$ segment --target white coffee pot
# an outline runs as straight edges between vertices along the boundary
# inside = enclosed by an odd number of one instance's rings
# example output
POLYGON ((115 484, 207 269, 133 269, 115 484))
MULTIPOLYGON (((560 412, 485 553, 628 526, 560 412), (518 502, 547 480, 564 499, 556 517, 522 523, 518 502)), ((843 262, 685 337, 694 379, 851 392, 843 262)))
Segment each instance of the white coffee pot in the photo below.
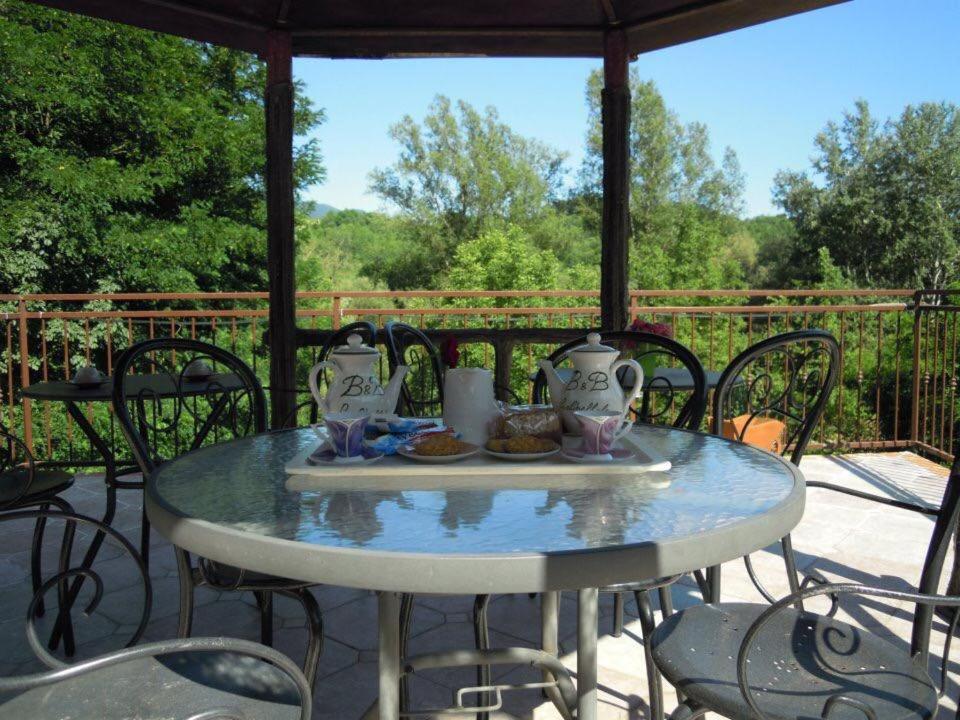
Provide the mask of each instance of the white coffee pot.
POLYGON ((447 369, 444 376, 443 415, 444 424, 458 432, 463 441, 482 446, 489 440, 491 430, 500 415, 500 406, 495 397, 492 371, 482 368, 468 367, 447 369))
POLYGON ((580 411, 617 412, 621 414, 621 422, 625 421, 630 407, 641 393, 643 384, 643 370, 639 363, 632 359, 618 359, 619 351, 615 348, 601 344, 601 335, 595 332, 587 334, 586 343, 570 350, 567 355, 573 366, 572 375, 566 380, 558 374, 551 361, 543 359, 539 364, 546 377, 553 406, 560 413, 566 432, 580 434, 580 425, 574 413, 580 411), (633 388, 628 392, 622 388, 617 378, 617 371, 624 367, 632 368, 635 378, 633 388))
POLYGON ((374 368, 380 358, 380 352, 374 348, 363 344, 360 334, 350 334, 346 344, 334 348, 329 357, 312 368, 308 380, 311 393, 324 413, 345 413, 355 415, 389 415, 395 412, 403 380, 409 370, 409 366, 398 366, 385 388, 380 383, 374 368), (325 369, 332 370, 333 376, 329 382, 326 396, 321 395, 318 385, 319 373, 325 369))

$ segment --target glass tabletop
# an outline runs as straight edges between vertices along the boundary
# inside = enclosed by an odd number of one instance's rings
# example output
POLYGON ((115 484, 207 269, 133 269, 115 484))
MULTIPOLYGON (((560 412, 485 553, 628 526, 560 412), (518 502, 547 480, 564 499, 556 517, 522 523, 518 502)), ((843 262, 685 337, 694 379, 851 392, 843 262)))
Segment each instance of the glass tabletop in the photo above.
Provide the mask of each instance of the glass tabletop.
POLYGON ((480 477, 477 490, 405 490, 405 478, 383 477, 381 490, 331 491, 288 491, 284 466, 294 455, 319 443, 310 428, 271 433, 198 450, 163 466, 150 480, 151 499, 173 516, 204 521, 228 529, 317 546, 409 553, 468 555, 579 552, 653 543, 664 548, 674 542, 735 526, 746 526, 788 504, 802 503, 803 479, 796 468, 777 457, 748 446, 712 436, 662 427, 642 426, 633 430, 638 444, 673 462, 668 472, 618 475, 615 481, 585 474, 576 488, 559 490, 523 488, 523 476, 517 476, 517 488, 482 489, 480 477))

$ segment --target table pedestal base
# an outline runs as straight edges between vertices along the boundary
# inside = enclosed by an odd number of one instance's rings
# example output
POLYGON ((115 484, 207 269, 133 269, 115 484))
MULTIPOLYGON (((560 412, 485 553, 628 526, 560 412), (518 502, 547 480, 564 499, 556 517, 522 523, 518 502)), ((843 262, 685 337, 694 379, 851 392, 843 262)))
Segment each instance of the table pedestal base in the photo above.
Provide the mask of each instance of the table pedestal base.
POLYGON ((402 717, 429 716, 444 712, 461 714, 493 712, 501 708, 504 691, 542 689, 567 720, 597 720, 597 638, 598 592, 595 588, 578 591, 578 616, 577 685, 575 689, 569 672, 559 660, 558 629, 559 592, 547 592, 542 595, 542 651, 526 648, 509 648, 484 650, 468 649, 421 655, 406 659, 401 669, 400 645, 401 635, 400 615, 402 594, 392 592, 380 592, 378 602, 379 648, 379 700, 364 714, 364 720, 398 720, 402 717), (412 712, 400 710, 400 682, 404 675, 428 669, 503 664, 529 665, 540 668, 543 676, 542 682, 507 685, 492 684, 458 689, 455 707, 412 712), (472 706, 463 703, 467 695, 485 699, 483 704, 472 706))

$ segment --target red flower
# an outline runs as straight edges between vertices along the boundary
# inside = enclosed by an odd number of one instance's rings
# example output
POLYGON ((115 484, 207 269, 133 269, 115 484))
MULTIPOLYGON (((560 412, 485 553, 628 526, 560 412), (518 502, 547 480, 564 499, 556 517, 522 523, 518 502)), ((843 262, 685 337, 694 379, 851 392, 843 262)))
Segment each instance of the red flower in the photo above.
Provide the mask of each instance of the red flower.
POLYGON ((672 338, 672 329, 670 325, 664 323, 650 322, 644 321, 637 317, 631 324, 628 329, 632 331, 640 332, 644 332, 657 335, 668 338, 672 338))
POLYGON ((455 337, 448 337, 442 341, 439 348, 441 360, 448 368, 456 368, 460 358, 460 353, 458 349, 458 343, 455 337))

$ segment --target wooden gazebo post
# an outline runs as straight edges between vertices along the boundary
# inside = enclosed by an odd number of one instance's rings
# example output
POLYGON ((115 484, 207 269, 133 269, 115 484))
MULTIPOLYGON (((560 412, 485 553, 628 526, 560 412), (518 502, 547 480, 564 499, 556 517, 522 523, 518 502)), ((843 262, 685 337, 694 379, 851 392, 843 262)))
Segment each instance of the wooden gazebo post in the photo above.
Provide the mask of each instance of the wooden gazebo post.
POLYGON ((604 87, 601 94, 602 142, 603 177, 602 181, 603 199, 601 241, 601 268, 600 287, 601 327, 606 330, 623 330, 629 321, 628 263, 629 259, 629 165, 630 99, 628 66, 629 56, 625 31, 621 29, 609 29, 604 34, 604 87))
POLYGON ((278 427, 290 422, 296 405, 295 382, 296 344, 294 246, 293 120, 294 103, 292 73, 292 46, 290 32, 270 29, 267 33, 266 55, 267 81, 265 93, 266 129, 267 251, 267 260, 269 283, 269 324, 271 427, 278 427))

